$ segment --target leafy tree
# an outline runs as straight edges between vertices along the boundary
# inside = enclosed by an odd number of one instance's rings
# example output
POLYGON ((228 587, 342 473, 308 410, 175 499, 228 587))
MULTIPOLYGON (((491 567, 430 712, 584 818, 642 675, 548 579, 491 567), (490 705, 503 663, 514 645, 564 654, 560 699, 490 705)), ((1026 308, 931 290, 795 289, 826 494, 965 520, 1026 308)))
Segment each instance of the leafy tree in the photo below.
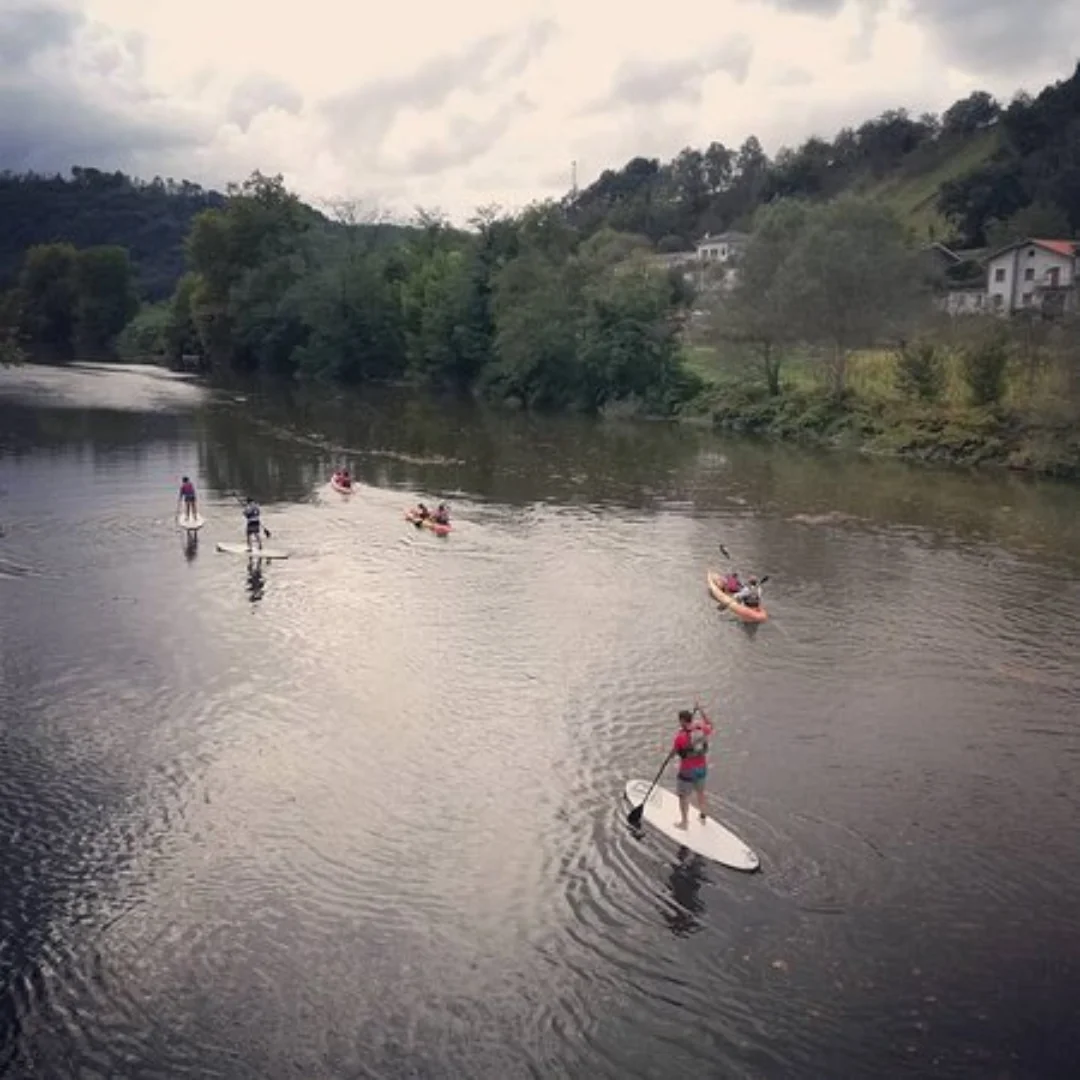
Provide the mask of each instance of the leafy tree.
POLYGON ((1069 236, 1071 232, 1068 216, 1058 206, 1039 201, 1022 208, 1005 221, 991 221, 986 228, 986 239, 991 248, 1000 248, 1016 241, 1031 238, 1055 239, 1069 236))
POLYGON ((519 256, 504 267, 496 276, 493 305, 495 319, 497 359, 484 381, 504 396, 518 398, 527 405, 543 408, 565 408, 578 398, 580 391, 580 371, 577 361, 578 340, 577 327, 580 311, 565 269, 538 252, 532 251, 519 256))
POLYGON ((128 361, 165 356, 166 349, 166 334, 171 315, 170 306, 167 302, 144 306, 134 318, 123 328, 116 341, 116 351, 119 357, 128 361))
POLYGON ((640 254, 590 281, 585 291, 580 333, 581 386, 580 404, 592 412, 612 401, 637 399, 654 408, 665 406, 679 376, 677 325, 669 286, 664 277, 652 270, 640 254))
POLYGON ((65 243, 35 245, 26 252, 19 278, 23 326, 28 336, 38 342, 58 348, 70 348, 76 320, 77 288, 76 279, 77 250, 73 245, 65 243))
POLYGON ((905 232, 894 214, 882 205, 853 197, 846 197, 829 204, 814 207, 807 213, 806 223, 777 274, 775 287, 791 331, 805 342, 826 348, 826 374, 832 394, 841 396, 846 388, 847 359, 852 349, 872 346, 900 331, 918 308, 923 273, 916 256, 907 246, 905 232))
POLYGON ((139 304, 135 289, 135 278, 129 254, 125 248, 115 245, 88 248, 77 252, 74 269, 76 296, 74 334, 81 347, 96 350, 106 349, 138 311, 139 304))
POLYGON ((750 349, 770 394, 780 394, 780 377, 785 350, 792 340, 786 305, 791 298, 778 287, 778 276, 805 226, 810 209, 806 203, 785 199, 763 208, 755 217, 754 230, 740 261, 738 276, 731 292, 716 303, 712 315, 712 330, 718 337, 750 349))
POLYGON ((942 131, 949 135, 970 135, 993 124, 1001 114, 1001 109, 995 98, 985 91, 976 91, 956 102, 942 115, 942 131))

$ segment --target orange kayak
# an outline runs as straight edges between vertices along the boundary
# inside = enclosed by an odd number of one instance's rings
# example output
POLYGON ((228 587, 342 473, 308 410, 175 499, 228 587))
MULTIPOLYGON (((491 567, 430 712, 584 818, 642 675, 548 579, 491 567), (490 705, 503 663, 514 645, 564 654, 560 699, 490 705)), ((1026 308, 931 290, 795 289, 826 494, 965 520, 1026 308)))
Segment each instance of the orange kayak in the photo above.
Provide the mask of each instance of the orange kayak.
POLYGON ((710 593, 717 602, 731 610, 741 621, 758 623, 768 620, 768 614, 764 606, 753 608, 737 602, 724 588, 722 575, 713 571, 707 571, 707 584, 710 593))

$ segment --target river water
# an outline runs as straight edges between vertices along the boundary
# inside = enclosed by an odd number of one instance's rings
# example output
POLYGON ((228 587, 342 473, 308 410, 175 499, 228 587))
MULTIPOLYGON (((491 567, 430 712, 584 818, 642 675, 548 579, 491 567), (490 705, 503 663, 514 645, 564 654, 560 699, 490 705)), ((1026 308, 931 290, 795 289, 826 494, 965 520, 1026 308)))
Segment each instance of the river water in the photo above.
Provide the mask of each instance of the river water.
POLYGON ((0 371, 0 1074, 23 1077, 636 1077, 1075 1076, 1080 1055, 1080 490, 1007 477, 937 471, 722 439, 698 429, 529 417, 388 391, 329 400, 254 386, 209 390, 161 371, 83 366, 0 371), (652 778, 673 735, 675 711, 700 694, 718 721, 709 785, 717 814, 761 855, 761 872, 749 876, 684 857, 662 836, 629 832, 619 794, 627 777, 652 778), (766 573, 770 623, 748 629, 717 610, 704 588, 722 541, 742 570, 766 573), (216 541, 243 539, 236 494, 255 494, 284 562, 261 564, 214 551, 216 541), (174 526, 175 488, 185 471, 198 483, 207 524, 194 548, 174 526), (451 500, 456 531, 444 540, 406 526, 401 513, 418 498, 451 500), (351 498, 334 494, 326 479, 342 457, 362 482, 351 498))

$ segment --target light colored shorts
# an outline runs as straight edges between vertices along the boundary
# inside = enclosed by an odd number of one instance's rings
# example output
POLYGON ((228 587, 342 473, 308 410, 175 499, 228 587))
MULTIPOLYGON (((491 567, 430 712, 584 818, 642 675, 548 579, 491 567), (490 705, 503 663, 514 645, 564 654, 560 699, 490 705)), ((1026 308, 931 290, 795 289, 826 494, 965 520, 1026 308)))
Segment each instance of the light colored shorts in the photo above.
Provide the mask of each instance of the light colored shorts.
POLYGON ((676 781, 676 792, 680 797, 688 796, 695 791, 703 791, 707 775, 707 768, 698 768, 685 773, 678 773, 676 781))

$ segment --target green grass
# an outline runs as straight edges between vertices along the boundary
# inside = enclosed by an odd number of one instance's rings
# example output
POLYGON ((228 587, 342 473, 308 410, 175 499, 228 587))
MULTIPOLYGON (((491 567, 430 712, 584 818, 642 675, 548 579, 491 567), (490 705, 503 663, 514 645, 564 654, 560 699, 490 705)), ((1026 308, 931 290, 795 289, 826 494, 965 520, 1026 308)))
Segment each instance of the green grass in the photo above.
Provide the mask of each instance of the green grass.
POLYGON ((946 379, 942 399, 934 405, 910 400, 895 387, 895 354, 889 349, 863 350, 848 357, 847 394, 841 402, 829 396, 821 363, 809 351, 791 356, 783 368, 781 396, 769 398, 759 376, 731 353, 700 345, 685 348, 685 362, 707 385, 685 414, 709 415, 717 427, 793 441, 858 448, 925 461, 975 465, 989 463, 1061 476, 1080 477, 1080 406, 1065 384, 1061 364, 1049 365, 1031 381, 1016 360, 1010 368, 1005 399, 997 410, 972 407, 957 348, 945 348, 946 379))
POLYGON ((987 161, 1000 145, 1000 135, 995 129, 968 137, 948 150, 943 150, 940 158, 917 171, 897 173, 861 189, 860 193, 885 203, 910 225, 920 240, 942 239, 950 233, 949 224, 937 210, 937 196, 943 184, 973 170, 987 161))

